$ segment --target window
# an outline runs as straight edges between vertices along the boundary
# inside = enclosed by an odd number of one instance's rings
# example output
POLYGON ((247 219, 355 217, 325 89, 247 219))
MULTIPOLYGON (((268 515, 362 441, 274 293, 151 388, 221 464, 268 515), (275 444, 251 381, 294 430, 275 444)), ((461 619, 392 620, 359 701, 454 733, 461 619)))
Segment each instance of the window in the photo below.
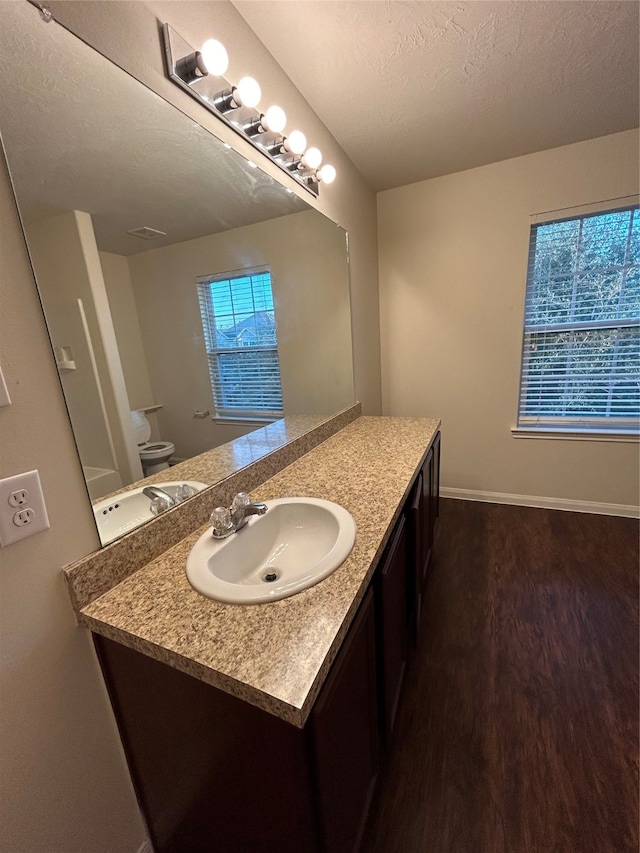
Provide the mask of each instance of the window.
POLYGON ((640 413, 640 214, 637 206, 532 225, 527 283, 518 427, 585 432, 637 432, 640 413))
POLYGON ((210 377, 217 416, 224 418, 265 418, 282 416, 283 410, 275 316, 270 274, 268 269, 202 279, 198 283, 198 294, 210 377))

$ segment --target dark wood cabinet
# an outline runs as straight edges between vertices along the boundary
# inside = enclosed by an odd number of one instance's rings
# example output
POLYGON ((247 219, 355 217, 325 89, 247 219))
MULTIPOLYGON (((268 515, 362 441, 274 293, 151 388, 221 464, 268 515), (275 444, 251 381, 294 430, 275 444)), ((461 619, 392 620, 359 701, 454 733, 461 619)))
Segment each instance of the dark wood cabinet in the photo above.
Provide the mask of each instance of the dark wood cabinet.
POLYGON ((416 645, 421 629, 421 619, 426 585, 439 512, 440 446, 440 433, 437 433, 424 461, 411 493, 407 508, 409 531, 408 605, 407 611, 411 634, 416 645))
POLYGON ((265 853, 270 850, 289 853, 322 853, 315 804, 315 784, 309 771, 310 757, 306 732, 173 668, 100 636, 94 638, 136 791, 151 837, 155 853, 207 853, 233 851, 240 853, 265 853))
POLYGON ((423 496, 420 523, 420 534, 422 538, 423 546, 422 560, 420 568, 420 582, 423 589, 425 584, 432 551, 434 524, 432 520, 433 501, 432 496, 432 489, 434 484, 433 467, 434 463, 433 452, 431 448, 423 465, 422 472, 423 496))
POLYGON ((398 521, 383 561, 376 575, 377 628, 378 646, 380 705, 385 741, 389 743, 395 721, 407 660, 407 645, 408 629, 406 616, 408 587, 407 580, 408 557, 407 538, 407 524, 403 513, 398 521))
POLYGON ((416 641, 421 618, 423 598, 422 575, 422 568, 424 560, 424 550, 422 530, 423 507, 424 503, 422 478, 423 474, 421 469, 415 482, 408 502, 406 515, 407 519, 409 550, 407 565, 407 625, 410 636, 416 641))
POLYGON ((129 648, 97 635, 94 639, 123 742, 134 785, 157 853, 357 853, 374 791, 382 750, 390 744, 408 660, 408 637, 419 631, 427 573, 438 513, 440 442, 438 433, 425 458, 369 588, 321 690, 305 728, 300 729, 211 686, 129 648))
POLYGON ((431 471, 432 475, 431 496, 431 508, 430 517, 432 545, 435 540, 435 531, 437 522, 439 515, 440 472, 441 438, 440 431, 435 436, 432 446, 432 462, 431 471))
POLYGON ((316 702, 310 719, 317 784, 319 812, 325 850, 331 853, 353 853, 358 849, 375 787, 379 761, 373 594, 369 590, 340 654, 316 702))
POLYGON ((113 705, 135 787, 157 853, 227 853, 352 853, 356 850, 366 822, 378 772, 379 754, 377 703, 377 681, 373 593, 369 589, 318 698, 306 728, 302 730, 217 689, 106 638, 93 636, 113 705))

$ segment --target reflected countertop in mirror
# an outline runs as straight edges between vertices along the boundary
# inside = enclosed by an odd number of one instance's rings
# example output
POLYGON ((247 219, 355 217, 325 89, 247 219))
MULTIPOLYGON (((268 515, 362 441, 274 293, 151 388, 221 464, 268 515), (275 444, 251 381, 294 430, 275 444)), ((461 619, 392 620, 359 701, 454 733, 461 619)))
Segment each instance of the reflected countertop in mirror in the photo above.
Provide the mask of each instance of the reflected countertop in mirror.
MULTIPOLYGON (((307 443, 309 449, 358 416, 362 412, 358 403, 342 412, 327 416, 305 415, 288 416, 171 467, 131 484, 128 488, 128 492, 154 485, 164 486, 167 482, 215 485, 279 450, 287 448, 300 440, 307 443)), ((123 492, 117 491, 93 502, 97 518, 98 533, 104 546, 117 538, 109 529, 114 525, 101 526, 99 509, 107 500, 115 502, 123 492)), ((122 528, 120 535, 124 535, 134 528, 122 528)), ((281 464, 276 462, 273 471, 281 464)))
MULTIPOLYGON (((330 415, 290 415, 190 459, 171 467, 169 471, 172 478, 190 480, 199 480, 211 485, 251 464, 261 458, 320 426, 336 414, 330 415)), ((145 479, 144 483, 155 483, 167 478, 167 472, 160 472, 145 479)))
POLYGON ((2 5, 0 35, 0 87, 2 140, 75 439, 90 495, 94 500, 147 482, 186 479, 214 484, 354 403, 347 233, 296 195, 57 23, 44 23, 37 9, 25 1, 2 5), (197 286, 199 281, 258 269, 270 271, 284 417, 266 425, 226 420, 216 411, 197 286), (146 411, 153 442, 168 441, 176 447, 170 470, 145 477, 131 423, 133 410, 146 411), (161 232, 149 241, 129 233, 140 228, 161 232))

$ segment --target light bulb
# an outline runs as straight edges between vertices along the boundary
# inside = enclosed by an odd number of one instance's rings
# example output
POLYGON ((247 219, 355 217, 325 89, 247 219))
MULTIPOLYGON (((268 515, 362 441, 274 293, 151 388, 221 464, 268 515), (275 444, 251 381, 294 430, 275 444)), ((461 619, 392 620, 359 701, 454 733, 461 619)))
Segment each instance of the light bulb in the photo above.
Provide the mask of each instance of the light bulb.
POLYGON ((243 77, 234 89, 234 101, 239 102, 239 106, 245 106, 251 108, 256 107, 260 101, 261 97, 261 89, 258 83, 254 78, 248 77, 243 77))
POLYGON ((335 179, 336 175, 336 171, 334 167, 328 164, 326 164, 320 168, 317 174, 318 178, 323 182, 327 184, 332 183, 335 179))
POLYGON ((306 147, 306 136, 300 131, 294 130, 286 137, 284 146, 287 151, 296 155, 301 155, 304 151, 306 147))
POLYGON ((266 113, 262 117, 261 122, 265 130, 275 133, 280 133, 283 131, 286 124, 286 115, 283 109, 277 105, 273 105, 267 109, 266 113))
POLYGON ((322 161, 322 154, 318 148, 310 147, 304 154, 302 158, 302 164, 305 168, 312 169, 317 169, 320 165, 322 161))
POLYGON ((228 54, 222 43, 214 39, 208 39, 202 46, 200 51, 204 65, 208 73, 217 76, 222 76, 226 71, 228 67, 228 54))

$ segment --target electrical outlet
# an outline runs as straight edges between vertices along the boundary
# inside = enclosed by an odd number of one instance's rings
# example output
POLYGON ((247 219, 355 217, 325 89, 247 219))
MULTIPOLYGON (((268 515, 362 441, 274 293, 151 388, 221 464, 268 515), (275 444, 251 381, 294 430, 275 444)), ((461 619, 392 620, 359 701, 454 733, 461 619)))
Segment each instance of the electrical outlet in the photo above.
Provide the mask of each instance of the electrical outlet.
POLYGON ((0 545, 4 547, 22 539, 49 528, 49 522, 38 472, 35 470, 12 476, 0 480, 0 545))
POLYGON ((22 527, 33 522, 35 518, 35 511, 31 508, 26 508, 15 513, 13 517, 13 523, 18 527, 22 527))
POLYGON ((18 489, 10 494, 8 500, 10 505, 14 507, 20 507, 25 506, 29 503, 30 497, 30 492, 26 489, 18 489))

